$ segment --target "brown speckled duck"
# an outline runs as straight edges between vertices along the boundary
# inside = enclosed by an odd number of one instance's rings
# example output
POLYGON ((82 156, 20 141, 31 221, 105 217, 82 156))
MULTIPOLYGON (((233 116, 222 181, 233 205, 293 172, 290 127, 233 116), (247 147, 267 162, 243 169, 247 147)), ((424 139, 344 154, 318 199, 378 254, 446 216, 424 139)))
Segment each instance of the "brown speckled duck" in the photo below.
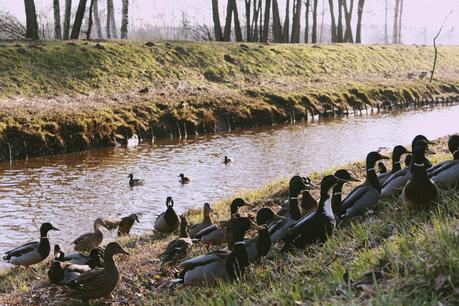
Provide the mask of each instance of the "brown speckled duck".
POLYGON ((84 252, 88 252, 98 247, 102 243, 103 239, 103 234, 100 228, 102 226, 107 228, 102 218, 97 218, 94 223, 94 232, 84 234, 77 238, 71 243, 75 245, 74 248, 77 251, 84 252))
POLYGON ((190 227, 189 232, 190 237, 194 237, 198 232, 212 225, 213 225, 212 218, 211 220, 210 214, 213 212, 209 203, 205 203, 203 209, 203 221, 190 227))

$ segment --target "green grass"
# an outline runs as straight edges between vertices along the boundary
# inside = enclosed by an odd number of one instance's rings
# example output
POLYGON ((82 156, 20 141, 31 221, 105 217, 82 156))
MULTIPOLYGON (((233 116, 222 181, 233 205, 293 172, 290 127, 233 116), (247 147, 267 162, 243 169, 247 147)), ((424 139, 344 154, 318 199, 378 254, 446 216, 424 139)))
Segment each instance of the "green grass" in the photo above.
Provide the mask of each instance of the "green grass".
MULTIPOLYGON (((303 252, 284 254, 276 247, 270 256, 251 266, 240 283, 221 283, 211 287, 164 287, 171 277, 159 269, 158 262, 154 260, 172 237, 149 235, 126 238, 120 241, 133 255, 129 258, 117 258, 124 276, 115 293, 113 301, 151 305, 301 305, 305 304, 318 305, 456 305, 459 301, 457 290, 459 283, 459 193, 455 191, 443 191, 440 204, 435 210, 414 215, 410 215, 399 198, 395 197, 380 201, 371 214, 344 221, 325 244, 310 246, 303 252)), ((56 287, 43 285, 45 268, 43 263, 36 272, 14 269, 0 274, 0 291, 3 295, 0 302, 16 305, 29 301, 39 304, 52 301, 58 305, 65 302, 55 297, 56 287)), ((286 180, 280 180, 264 188, 242 195, 255 206, 242 211, 253 215, 261 206, 277 207, 277 203, 286 198, 286 180)), ((450 157, 445 150, 444 137, 434 149, 437 153, 433 158, 434 163, 450 157)), ((228 218, 228 200, 212 204, 221 219, 228 218)), ((362 162, 343 165, 356 176, 362 178, 362 162)), ((337 169, 328 170, 310 175, 314 181, 319 181, 323 176, 337 169)), ((199 221, 200 212, 195 210, 188 213, 189 219, 193 222, 199 221)), ((199 255, 207 251, 202 247, 195 247, 192 255, 199 255)), ((349 192, 353 186, 347 186, 345 191, 349 192)))
POLYGON ((115 145, 115 138, 120 142, 136 133, 142 138, 179 136, 178 125, 183 136, 185 128, 188 135, 231 129, 289 122, 293 113, 297 120, 334 109, 343 111, 376 106, 386 102, 399 103, 459 93, 458 85, 459 47, 440 47, 436 79, 430 84, 425 77, 422 81, 418 75, 430 71, 433 54, 432 47, 413 46, 298 45, 158 42, 153 45, 131 42, 52 42, 33 44, 0 44, 0 161, 8 160, 10 145, 13 159, 69 152, 115 145), (148 94, 139 92, 148 87, 148 94))

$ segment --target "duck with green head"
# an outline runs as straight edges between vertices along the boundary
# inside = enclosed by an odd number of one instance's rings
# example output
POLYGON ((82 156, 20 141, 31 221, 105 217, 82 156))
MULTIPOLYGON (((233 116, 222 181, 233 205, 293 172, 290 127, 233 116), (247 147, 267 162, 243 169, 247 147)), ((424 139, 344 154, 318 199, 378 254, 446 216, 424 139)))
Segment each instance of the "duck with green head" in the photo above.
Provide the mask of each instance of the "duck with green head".
POLYGON ((348 171, 344 169, 340 169, 334 173, 334 175, 338 180, 333 189, 333 193, 331 201, 332 205, 332 210, 334 214, 337 221, 340 220, 342 213, 342 189, 345 183, 348 182, 359 182, 359 180, 352 177, 348 171))
POLYGON ((402 169, 400 160, 404 153, 405 154, 412 153, 403 146, 402 145, 398 145, 394 147, 392 154, 392 168, 390 172, 386 172, 388 171, 382 162, 378 163, 378 168, 380 169, 380 173, 378 176, 379 183, 382 185, 391 175, 401 170, 402 169), (384 166, 385 171, 381 171, 382 168, 381 164, 384 166))

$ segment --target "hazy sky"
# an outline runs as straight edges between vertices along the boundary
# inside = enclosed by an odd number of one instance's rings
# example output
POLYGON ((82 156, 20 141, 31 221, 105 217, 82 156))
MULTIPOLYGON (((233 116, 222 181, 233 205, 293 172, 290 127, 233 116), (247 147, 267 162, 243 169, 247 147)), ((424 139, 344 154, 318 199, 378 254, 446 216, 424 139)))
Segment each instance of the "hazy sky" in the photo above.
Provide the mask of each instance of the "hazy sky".
MULTIPOLYGON (((180 22, 179 21, 184 10, 190 19, 200 23, 206 22, 211 23, 211 0, 130 0, 131 6, 131 17, 136 26, 143 24, 170 25, 180 22)), ((457 32, 459 25, 459 0, 404 0, 405 4, 404 9, 404 17, 403 24, 407 27, 426 27, 431 31, 437 29, 449 11, 455 9, 454 13, 450 16, 444 31, 452 30, 453 26, 457 32)), ((363 24, 374 24, 380 25, 384 24, 384 14, 385 0, 367 0, 365 10, 363 24)), ((0 9, 6 10, 12 13, 20 19, 24 19, 24 0, 0 0, 0 9)), ((52 0, 35 0, 38 13, 47 15, 52 18, 52 0)), ((389 19, 392 19, 393 12, 392 8, 395 0, 388 0, 389 6, 389 19)), ((120 8, 121 0, 114 0, 117 12, 119 12, 120 8)), ((281 7, 285 4, 286 0, 278 0, 281 7)), ((238 0, 241 4, 240 11, 243 11, 243 0, 238 0)), ((220 0, 220 5, 224 6, 225 0, 220 0)), ((325 22, 328 23, 329 16, 327 12, 325 22)), ((74 5, 77 6, 78 0, 73 0, 74 5)), ((105 0, 99 0, 103 7, 105 0)), ((328 2, 324 0, 319 0, 319 7, 323 1, 328 2)), ((64 0, 61 0, 61 8, 64 4, 64 0)))

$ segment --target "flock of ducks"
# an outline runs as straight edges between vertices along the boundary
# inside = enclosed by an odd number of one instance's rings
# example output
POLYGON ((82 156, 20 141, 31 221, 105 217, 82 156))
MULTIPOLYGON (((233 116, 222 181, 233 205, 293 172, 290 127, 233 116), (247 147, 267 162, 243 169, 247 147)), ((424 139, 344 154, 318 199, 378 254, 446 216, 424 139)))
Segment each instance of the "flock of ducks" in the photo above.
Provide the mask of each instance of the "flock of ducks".
MULTIPOLYGON (((395 194, 400 194, 409 212, 417 212, 430 209, 438 203, 441 188, 459 188, 459 134, 449 137, 448 147, 454 159, 434 165, 426 158, 426 154, 433 153, 429 148, 432 142, 422 135, 417 135, 412 142, 411 151, 400 145, 394 147, 392 155, 392 168, 389 172, 381 161, 390 158, 375 151, 368 153, 366 160, 366 180, 342 199, 343 184, 359 181, 346 170, 342 169, 324 177, 319 186, 314 185, 308 177, 294 176, 290 179, 288 199, 276 213, 269 208, 261 208, 257 213, 255 222, 249 217, 241 216, 239 208, 251 205, 241 198, 234 199, 229 207, 230 219, 214 224, 211 217, 213 211, 208 202, 203 205, 203 221, 190 227, 186 218, 176 214, 172 197, 166 198, 166 210, 158 216, 154 223, 155 231, 167 234, 179 231, 178 238, 170 242, 160 257, 162 266, 179 267, 172 283, 182 283, 186 285, 205 285, 221 281, 230 281, 239 279, 250 264, 267 255, 275 244, 281 244, 284 251, 303 249, 312 244, 325 242, 336 228, 336 223, 343 219, 364 214, 374 206, 380 198, 386 198, 395 194), (210 245, 228 245, 221 249, 183 261, 189 254, 195 243, 210 245), (246 232, 251 229, 258 230, 257 236, 245 240, 246 232), (316 187, 320 188, 320 197, 318 201, 309 192, 316 187), (400 160, 406 155, 403 168, 400 160)), ((94 221, 94 232, 84 234, 73 241, 75 252, 66 256, 58 244, 54 248, 54 259, 50 265, 48 275, 51 282, 65 286, 65 296, 85 301, 110 296, 120 280, 120 273, 114 259, 117 254, 130 255, 116 242, 111 242, 103 249, 99 247, 103 239, 101 226, 111 230, 118 228, 118 235, 128 235, 134 223, 139 221, 136 213, 117 221, 110 221, 99 218, 94 221)), ((58 229, 49 223, 43 223, 40 229, 40 240, 28 243, 5 253, 4 259, 13 265, 30 266, 47 259, 51 249, 47 233, 58 229)), ((131 173, 129 180, 130 187, 142 185, 144 180, 135 179, 131 173)), ((190 179, 180 174, 180 183, 189 183, 190 179)), ((231 161, 225 156, 224 164, 231 161)))

